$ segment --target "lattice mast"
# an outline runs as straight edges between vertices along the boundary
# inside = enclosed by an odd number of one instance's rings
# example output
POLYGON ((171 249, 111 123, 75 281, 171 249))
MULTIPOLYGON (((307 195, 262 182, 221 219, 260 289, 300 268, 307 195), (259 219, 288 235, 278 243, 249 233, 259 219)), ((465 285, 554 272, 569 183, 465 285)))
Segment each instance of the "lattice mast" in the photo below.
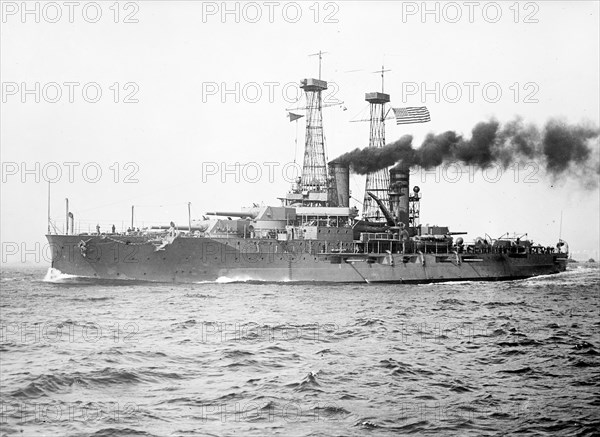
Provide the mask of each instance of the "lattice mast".
POLYGON ((323 51, 314 55, 319 55, 319 79, 310 78, 301 80, 300 86, 304 91, 306 95, 306 129, 304 157, 301 181, 301 185, 302 191, 327 191, 327 162, 323 130, 322 107, 322 91, 327 90, 327 82, 321 79, 321 63, 323 51))
MULTIPOLYGON (((385 205, 390 205, 389 190, 390 180, 388 167, 374 172, 368 173, 366 177, 366 183, 362 214, 364 219, 371 221, 386 221, 378 205, 366 192, 371 192, 384 202, 385 205)), ((385 128, 386 104, 390 102, 390 95, 384 93, 384 74, 386 71, 382 65, 382 69, 377 73, 381 73, 382 87, 381 92, 376 92, 366 93, 365 100, 370 103, 370 126, 369 147, 383 147, 385 144, 385 128)))

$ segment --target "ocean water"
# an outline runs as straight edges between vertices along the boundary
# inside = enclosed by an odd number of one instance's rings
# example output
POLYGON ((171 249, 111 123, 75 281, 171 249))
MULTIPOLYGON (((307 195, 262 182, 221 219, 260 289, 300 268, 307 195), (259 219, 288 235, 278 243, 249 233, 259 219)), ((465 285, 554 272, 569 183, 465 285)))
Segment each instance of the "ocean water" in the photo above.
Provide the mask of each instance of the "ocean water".
POLYGON ((211 435, 354 436, 417 435, 598 435, 600 428, 600 272, 598 264, 570 264, 568 272, 526 280, 490 283, 446 283, 431 285, 342 285, 234 283, 160 284, 87 280, 47 273, 46 268, 8 267, 1 272, 1 436, 200 436, 211 435))

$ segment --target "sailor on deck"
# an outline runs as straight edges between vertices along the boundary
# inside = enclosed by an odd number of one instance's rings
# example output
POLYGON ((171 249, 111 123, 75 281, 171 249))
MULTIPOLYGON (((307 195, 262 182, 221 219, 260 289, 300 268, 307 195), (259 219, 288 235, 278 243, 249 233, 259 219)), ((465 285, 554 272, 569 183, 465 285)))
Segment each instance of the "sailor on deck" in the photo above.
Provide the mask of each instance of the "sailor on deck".
POLYGON ((399 238, 402 243, 402 254, 404 254, 406 249, 406 241, 408 241, 409 237, 408 231, 405 229, 405 225, 404 223, 400 223, 400 229, 399 238))

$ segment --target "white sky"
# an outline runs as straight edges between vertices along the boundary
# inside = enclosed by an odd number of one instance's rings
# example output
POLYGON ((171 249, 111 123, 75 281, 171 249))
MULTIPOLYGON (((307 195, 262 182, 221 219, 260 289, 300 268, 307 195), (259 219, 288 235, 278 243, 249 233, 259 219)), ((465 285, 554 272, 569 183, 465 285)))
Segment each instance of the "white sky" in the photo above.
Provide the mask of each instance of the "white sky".
MULTIPOLYGON (((280 167, 294 160, 295 124, 286 120, 286 108, 301 106, 283 97, 284 87, 292 97, 300 78, 318 76, 318 59, 307 55, 324 50, 322 78, 334 84, 326 98, 345 102, 323 110, 328 158, 368 144, 368 123, 349 123, 367 116, 364 92, 380 90, 380 77, 371 73, 386 64, 385 91, 391 94, 393 106, 428 106, 433 121, 422 125, 386 125, 388 142, 412 133, 418 146, 426 132, 452 129, 468 135, 475 123, 494 117, 503 123, 517 116, 541 125, 554 116, 574 123, 585 121, 599 125, 599 2, 478 2, 470 21, 468 5, 428 2, 429 9, 439 8, 440 13, 421 16, 422 2, 275 2, 270 20, 268 3, 228 3, 228 9, 240 11, 238 23, 234 13, 221 17, 222 2, 122 2, 117 9, 112 1, 98 3, 103 16, 94 24, 95 6, 78 1, 70 23, 68 6, 62 3, 28 2, 28 9, 39 8, 39 24, 34 13, 22 16, 22 2, 2 2, 0 73, 3 85, 0 138, 3 167, 1 201, 1 240, 31 248, 36 242, 45 243, 47 207, 47 177, 55 178, 49 162, 58 162, 64 173, 52 187, 51 215, 62 230, 66 196, 82 232, 99 224, 106 230, 114 222, 118 229, 129 224, 131 205, 136 205, 136 226, 187 222, 187 202, 191 202, 194 219, 211 210, 235 210, 253 203, 274 204, 289 188, 280 167), (208 162, 231 167, 236 163, 260 163, 264 173, 256 183, 236 182, 233 174, 202 175, 208 162), (95 82, 103 93, 98 103, 85 102, 81 91, 84 84, 95 82), (496 83, 503 94, 498 102, 487 102, 482 93, 483 84, 496 83), (89 162, 103 170, 98 183, 86 182, 81 168, 89 162), (439 97, 402 94, 414 82, 419 89, 440 87, 439 97), (462 98, 453 103, 454 91, 444 97, 441 91, 450 82, 461 84, 462 98), (23 86, 33 90, 39 81, 39 104, 34 93, 22 95, 23 86), (137 167, 136 183, 124 183, 123 178, 137 167), (465 82, 478 82, 471 102, 465 82), (66 82, 79 83, 70 102, 66 82), (79 163, 70 182, 66 162, 79 163), (278 163, 271 181, 265 162, 278 163), (53 104, 56 88, 51 83, 58 83, 63 96, 53 104), (240 93, 221 96, 223 87, 234 91, 237 84, 240 93), (122 102, 136 88, 135 103, 122 102), (462 14, 460 21, 450 24, 458 9, 462 14), (114 83, 121 84, 116 104, 114 83), (120 168, 116 184, 114 168, 115 161, 120 168), (21 162, 33 172, 23 175, 21 162), (127 14, 138 23, 123 23, 127 14), (303 14, 296 23, 292 22, 298 10, 303 14), (497 22, 492 22, 498 9, 502 14, 497 22), (217 88, 215 96, 205 92, 217 88)), ((410 183, 422 187, 421 223, 448 225, 455 231, 468 231, 471 238, 488 234, 496 238, 505 232, 528 233, 535 241, 549 245, 557 242, 561 209, 563 213, 562 236, 580 258, 599 255, 599 189, 584 191, 576 180, 552 181, 540 171, 536 183, 524 183, 533 167, 503 174, 498 183, 488 183, 478 171, 471 182, 466 173, 457 184, 415 174, 410 183)), ((363 198, 364 179, 356 176, 351 181, 353 198, 363 198)), ((298 160, 302 155, 304 123, 300 119, 298 160)), ((255 176, 253 168, 245 167, 250 178, 255 176)), ((95 178, 92 167, 86 176, 95 178)), ((16 261, 17 255, 2 260, 16 261)))

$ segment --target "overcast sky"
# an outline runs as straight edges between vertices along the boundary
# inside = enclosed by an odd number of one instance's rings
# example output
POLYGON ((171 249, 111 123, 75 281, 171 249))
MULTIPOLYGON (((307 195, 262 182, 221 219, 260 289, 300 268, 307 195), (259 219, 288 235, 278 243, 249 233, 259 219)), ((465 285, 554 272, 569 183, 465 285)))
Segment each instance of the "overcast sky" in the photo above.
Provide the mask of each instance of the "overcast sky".
MULTIPOLYGON (((129 225, 131 205, 135 205, 135 225, 187 223, 187 202, 191 202, 194 219, 210 210, 234 210, 257 203, 276 205, 289 188, 295 154, 301 163, 304 134, 303 118, 298 123, 298 148, 295 152, 296 124, 286 119, 286 109, 302 107, 305 101, 294 102, 299 79, 318 76, 318 57, 308 55, 324 50, 321 76, 330 83, 323 113, 328 158, 368 144, 369 123, 351 121, 369 117, 364 92, 381 90, 381 77, 373 72, 385 64, 385 91, 391 94, 392 106, 428 106, 431 123, 396 126, 392 120, 385 127, 388 142, 410 133, 418 146, 426 133, 454 130, 467 136, 477 122, 494 118, 503 123, 518 117, 541 126, 550 118, 599 125, 599 2, 527 2, 428 3, 426 15, 421 2, 271 2, 231 3, 211 2, 144 1, 140 2, 79 2, 75 4, 32 2, 2 2, 0 66, 2 93, 0 141, 2 158, 1 231, 4 261, 20 260, 20 255, 6 257, 6 243, 45 244, 48 179, 52 179, 50 213, 59 230, 63 230, 66 196, 81 232, 114 224, 120 229, 129 225)), ((518 164, 498 176, 495 169, 458 175, 447 169, 414 174, 410 184, 422 187, 421 223, 448 225, 454 231, 469 231, 469 237, 527 232, 536 242, 552 246, 558 240, 560 216, 563 211, 562 235, 579 258, 599 255, 599 191, 583 188, 577 177, 555 180, 544 174, 541 163, 518 164)), ((364 177, 352 176, 352 197, 361 200, 364 194, 364 177)))

